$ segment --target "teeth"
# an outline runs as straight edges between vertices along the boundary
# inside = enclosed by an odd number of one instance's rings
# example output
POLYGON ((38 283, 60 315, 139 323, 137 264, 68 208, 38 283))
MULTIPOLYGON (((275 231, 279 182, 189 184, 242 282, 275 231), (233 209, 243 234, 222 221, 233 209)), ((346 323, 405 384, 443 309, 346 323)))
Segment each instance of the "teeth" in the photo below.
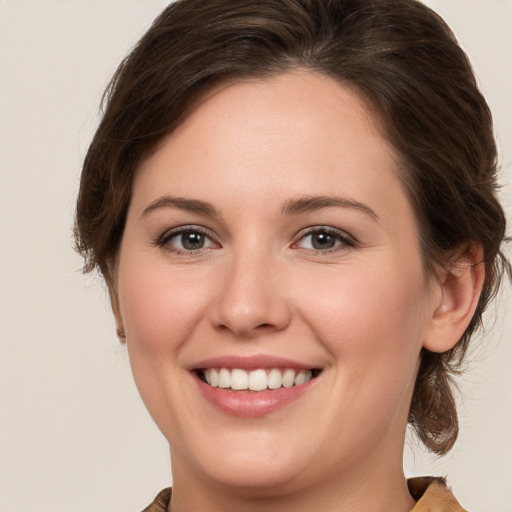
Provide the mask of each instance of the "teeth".
POLYGON ((269 372, 268 377, 268 387, 271 389, 277 389, 281 387, 282 385, 282 377, 281 372, 277 369, 273 369, 269 372))
POLYGON ((294 385, 295 377, 295 371, 290 369, 286 369, 283 375, 282 382, 283 387, 288 388, 293 386, 294 385))
POLYGON ((218 387, 226 389, 260 391, 267 389, 277 389, 281 387, 287 388, 303 384, 311 380, 312 376, 311 370, 294 370, 289 368, 283 370, 276 368, 270 370, 260 369, 247 372, 241 369, 232 369, 222 368, 218 369, 210 368, 203 371, 206 382, 213 387, 218 387))
POLYGON ((249 386, 249 377, 245 371, 238 369, 233 369, 231 372, 231 388, 235 390, 246 390, 249 386))
POLYGON ((266 389, 268 381, 266 372, 262 369, 258 369, 260 370, 251 371, 249 375, 249 384, 248 386, 250 390, 255 391, 260 391, 266 389))
POLYGON ((296 374, 294 382, 295 385, 300 385, 305 383, 306 375, 305 377, 305 372, 300 372, 296 374))
POLYGON ((218 372, 216 371, 212 372, 205 372, 205 375, 208 383, 213 387, 217 387, 218 385, 218 372), (209 383, 208 380, 208 376, 209 378, 209 383))
POLYGON ((223 388, 227 388, 231 387, 231 374, 229 370, 225 368, 221 368, 219 372, 218 383, 218 387, 223 388))

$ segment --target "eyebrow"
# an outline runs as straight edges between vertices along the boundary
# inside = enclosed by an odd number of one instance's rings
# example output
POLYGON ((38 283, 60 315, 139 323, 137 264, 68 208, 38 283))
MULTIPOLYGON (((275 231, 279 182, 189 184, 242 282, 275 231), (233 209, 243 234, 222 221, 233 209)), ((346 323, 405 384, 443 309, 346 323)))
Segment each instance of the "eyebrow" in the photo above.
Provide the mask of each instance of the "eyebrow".
POLYGON ((325 208, 333 207, 350 208, 358 210, 370 216, 374 220, 378 222, 379 218, 375 211, 368 206, 357 201, 345 198, 326 196, 308 196, 295 199, 293 199, 286 201, 282 209, 282 215, 294 215, 313 211, 325 208))
MULTIPOLYGON (((378 221, 378 217, 374 210, 360 202, 344 198, 325 196, 308 196, 295 199, 291 199, 285 202, 281 211, 281 215, 296 215, 330 207, 353 208, 367 214, 373 219, 378 221)), ((196 199, 189 199, 165 195, 151 202, 144 210, 141 217, 147 215, 156 210, 167 208, 174 208, 189 212, 197 213, 210 217, 221 217, 220 213, 211 203, 196 199)))
POLYGON ((197 213, 209 217, 220 217, 220 212, 210 203, 205 201, 194 199, 189 199, 165 195, 151 202, 143 211, 141 217, 149 214, 157 210, 167 208, 174 208, 189 212, 197 213))

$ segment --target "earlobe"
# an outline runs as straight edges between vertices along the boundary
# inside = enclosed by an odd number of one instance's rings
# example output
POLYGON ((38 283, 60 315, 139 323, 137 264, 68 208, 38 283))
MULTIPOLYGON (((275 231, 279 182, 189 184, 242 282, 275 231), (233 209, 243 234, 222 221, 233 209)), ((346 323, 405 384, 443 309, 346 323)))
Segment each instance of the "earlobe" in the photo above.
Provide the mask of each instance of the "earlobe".
POLYGON ((458 256, 455 261, 450 261, 450 267, 439 276, 439 282, 435 285, 438 287, 437 300, 433 308, 432 318, 425 334, 423 346, 429 351, 440 353, 448 351, 457 344, 470 322, 477 307, 485 277, 485 265, 483 261, 483 251, 481 247, 472 247, 458 256))
POLYGON ((111 304, 112 311, 114 316, 116 327, 116 335, 120 343, 126 343, 126 335, 120 310, 117 291, 110 286, 109 287, 109 296, 111 304))
POLYGON ((117 327, 116 330, 116 335, 120 343, 122 344, 126 343, 126 335, 123 327, 117 327))

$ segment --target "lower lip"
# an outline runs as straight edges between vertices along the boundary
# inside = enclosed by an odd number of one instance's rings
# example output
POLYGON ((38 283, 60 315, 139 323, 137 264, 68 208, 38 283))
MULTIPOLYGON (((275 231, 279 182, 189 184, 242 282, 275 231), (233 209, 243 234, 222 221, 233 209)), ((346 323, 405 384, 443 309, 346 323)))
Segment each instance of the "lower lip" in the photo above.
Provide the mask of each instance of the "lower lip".
POLYGON ((282 387, 274 390, 265 390, 256 392, 248 391, 235 391, 211 386, 205 383, 196 376, 196 380, 203 395, 207 401, 223 412, 230 415, 248 418, 252 418, 264 416, 277 411, 297 400, 309 390, 315 378, 303 384, 286 388, 282 387))

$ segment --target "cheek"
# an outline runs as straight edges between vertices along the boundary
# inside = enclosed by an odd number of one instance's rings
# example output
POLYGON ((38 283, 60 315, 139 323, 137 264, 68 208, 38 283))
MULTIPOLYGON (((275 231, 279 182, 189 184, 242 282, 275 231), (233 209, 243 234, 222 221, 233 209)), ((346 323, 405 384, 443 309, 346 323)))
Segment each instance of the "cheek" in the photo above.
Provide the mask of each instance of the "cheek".
POLYGON ((317 276, 316 283, 321 293, 313 293, 309 290, 304 290, 301 310, 314 331, 336 360, 342 363, 344 371, 348 369, 357 376, 354 380, 360 381, 365 374, 365 369, 393 380, 395 375, 409 376, 414 373, 421 348, 424 330, 427 324, 426 288, 420 264, 401 265, 386 264, 381 260, 379 265, 354 266, 344 269, 335 269, 328 275, 317 276))
POLYGON ((207 293, 205 289, 197 286, 197 281, 201 282, 201 276, 197 275, 188 277, 187 272, 171 272, 168 266, 151 263, 146 264, 146 269, 142 273, 136 259, 127 261, 120 269, 119 276, 119 297, 121 316, 123 320, 127 337, 148 350, 165 350, 174 349, 182 344, 187 338, 199 319, 204 314, 204 306, 207 293))
POLYGON ((121 315, 127 337, 127 347, 133 374, 137 387, 146 406, 155 421, 166 435, 173 431, 175 436, 183 406, 178 391, 182 386, 182 381, 185 377, 180 357, 183 345, 191 338, 201 319, 204 315, 207 290, 197 285, 197 281, 187 270, 170 272, 170 266, 150 260, 134 252, 126 251, 125 258, 121 261, 118 274, 119 302, 121 315))

